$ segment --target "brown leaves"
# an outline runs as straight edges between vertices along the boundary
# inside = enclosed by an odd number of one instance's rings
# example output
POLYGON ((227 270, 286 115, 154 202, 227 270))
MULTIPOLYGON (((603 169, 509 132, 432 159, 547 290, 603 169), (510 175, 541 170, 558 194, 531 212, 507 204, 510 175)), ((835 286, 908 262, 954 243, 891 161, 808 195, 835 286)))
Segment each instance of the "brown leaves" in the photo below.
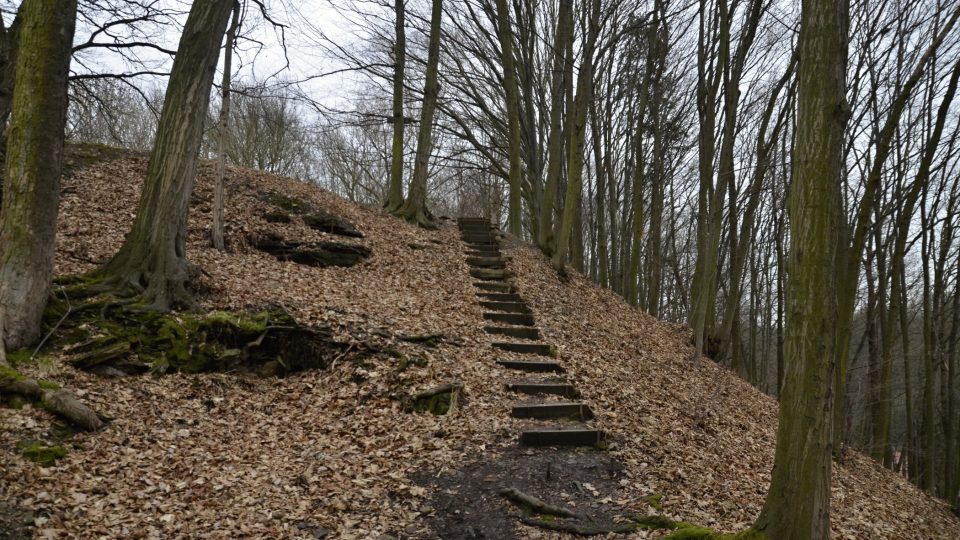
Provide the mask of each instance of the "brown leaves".
MULTIPOLYGON (((93 408, 116 419, 106 431, 74 438, 78 446, 54 467, 46 470, 14 454, 13 443, 27 435, 41 437, 51 420, 43 411, 0 409, 0 497, 32 509, 38 538, 312 538, 317 531, 333 531, 338 538, 370 538, 387 532, 428 538, 423 523, 429 494, 411 480, 417 471, 457 467, 471 452, 492 456, 516 443, 520 421, 509 417, 513 396, 503 385, 518 375, 497 367, 484 324, 455 227, 427 233, 374 209, 362 208, 309 185, 248 170, 228 169, 227 243, 259 230, 305 241, 340 239, 309 228, 295 215, 289 223, 270 223, 264 217, 272 208, 257 194, 267 190, 306 199, 319 209, 350 220, 366 237, 348 240, 372 248, 372 258, 352 268, 312 268, 274 259, 234 241, 231 254, 207 248, 213 167, 202 164, 191 211, 187 255, 207 273, 202 284, 211 291, 199 298, 205 307, 233 309, 279 303, 300 321, 334 324, 343 340, 373 339, 407 359, 382 354, 361 365, 339 360, 327 371, 264 380, 217 374, 102 379, 61 366, 42 375, 76 389, 93 408), (462 381, 468 398, 445 416, 404 413, 401 397, 450 380, 462 381), (433 344, 404 342, 400 337, 444 335, 433 344)), ((708 361, 696 369, 687 362, 689 335, 680 327, 654 320, 578 276, 562 285, 539 252, 514 246, 510 266, 547 342, 557 346, 562 362, 598 417, 596 421, 615 438, 611 452, 626 464, 622 503, 642 514, 648 512, 646 497, 659 492, 668 515, 727 530, 745 528, 759 511, 769 479, 776 423, 776 403, 708 361)), ((118 249, 135 211, 146 159, 130 158, 94 165, 66 180, 59 224, 57 272, 85 272, 118 249)), ((834 530, 839 538, 940 538, 960 535, 960 524, 942 505, 857 454, 836 472, 834 530)))

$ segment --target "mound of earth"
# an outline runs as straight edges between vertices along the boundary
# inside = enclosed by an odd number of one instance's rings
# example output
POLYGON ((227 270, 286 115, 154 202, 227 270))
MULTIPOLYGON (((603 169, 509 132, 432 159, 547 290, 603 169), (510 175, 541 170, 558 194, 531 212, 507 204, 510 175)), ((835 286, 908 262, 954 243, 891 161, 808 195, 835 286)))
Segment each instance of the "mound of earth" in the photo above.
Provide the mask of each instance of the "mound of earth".
MULTIPOLYGON (((78 369, 55 354, 18 366, 26 374, 68 386, 112 423, 101 432, 72 434, 65 455, 46 468, 24 458, 16 445, 25 439, 55 443, 51 415, 37 408, 0 409, 0 527, 10 526, 14 537, 107 538, 379 538, 467 537, 488 530, 498 538, 566 538, 563 534, 520 524, 515 506, 495 494, 513 481, 551 503, 574 507, 611 521, 630 515, 657 513, 726 531, 746 528, 758 514, 771 475, 777 403, 710 361, 691 365, 688 328, 652 319, 577 274, 562 282, 539 252, 520 242, 507 242, 508 267, 544 333, 611 439, 606 450, 560 452, 517 449, 518 421, 508 415, 515 396, 504 387, 513 376, 496 366, 482 315, 456 227, 446 223, 434 232, 415 228, 375 208, 362 207, 311 185, 250 170, 227 168, 227 253, 208 248, 214 166, 200 166, 189 222, 188 258, 202 270, 195 286, 204 311, 237 311, 279 306, 302 324, 327 328, 344 348, 366 346, 369 354, 333 356, 323 369, 292 373, 280 378, 244 373, 177 373, 104 378, 78 369), (313 246, 335 241, 370 253, 352 266, 310 266, 257 250, 248 240, 256 235, 313 246), (462 385, 462 395, 442 416, 412 409, 409 397, 453 380, 462 385), (336 216, 358 233, 344 236, 345 225, 315 227, 303 215, 336 216), (280 194, 302 204, 303 212, 280 209, 264 193, 280 194)), ((143 156, 119 155, 105 161, 83 160, 65 181, 58 233, 57 273, 76 276, 108 258, 120 245, 134 215, 147 161, 143 156)), ((943 503, 853 451, 833 476, 833 529, 837 538, 903 539, 960 537, 960 522, 943 503)), ((663 531, 640 531, 636 537, 658 537, 663 531)))

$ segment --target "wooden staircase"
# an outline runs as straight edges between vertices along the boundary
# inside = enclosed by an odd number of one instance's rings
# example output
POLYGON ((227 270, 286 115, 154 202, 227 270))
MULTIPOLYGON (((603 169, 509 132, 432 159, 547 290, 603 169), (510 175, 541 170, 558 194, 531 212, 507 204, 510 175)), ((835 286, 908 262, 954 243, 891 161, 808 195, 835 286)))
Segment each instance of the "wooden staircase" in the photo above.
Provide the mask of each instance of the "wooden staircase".
POLYGON ((503 368, 528 373, 532 377, 509 382, 507 389, 528 396, 526 401, 517 401, 512 407, 511 416, 531 422, 520 432, 519 443, 528 446, 575 446, 598 447, 604 444, 604 433, 591 425, 594 415, 589 406, 577 400, 581 394, 568 380, 545 374, 566 372, 564 366, 555 358, 556 350, 549 344, 543 342, 532 311, 517 291, 506 259, 500 251, 500 234, 486 218, 460 218, 458 222, 462 239, 466 244, 466 259, 477 288, 478 303, 486 310, 482 317, 490 324, 484 327, 485 332, 495 338, 491 345, 496 353, 503 356, 495 361, 503 368), (559 397, 565 401, 551 401, 559 397))

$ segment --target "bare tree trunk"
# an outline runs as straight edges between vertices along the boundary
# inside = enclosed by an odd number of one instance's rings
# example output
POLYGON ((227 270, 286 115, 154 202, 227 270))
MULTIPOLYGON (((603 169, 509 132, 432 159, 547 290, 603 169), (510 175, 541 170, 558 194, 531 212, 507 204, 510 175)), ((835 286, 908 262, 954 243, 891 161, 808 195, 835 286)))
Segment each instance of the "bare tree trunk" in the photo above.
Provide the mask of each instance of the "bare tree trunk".
POLYGON ((407 199, 403 206, 399 211, 399 215, 410 221, 426 228, 432 228, 436 226, 427 206, 427 182, 429 159, 432 148, 432 137, 433 121, 439 92, 438 79, 442 10, 442 0, 433 0, 423 104, 417 142, 417 147, 413 174, 407 199))
POLYGON ((12 115, 6 151, 4 182, 4 197, 0 211, 0 353, 0 363, 5 364, 4 345, 11 350, 32 344, 39 336, 43 311, 49 295, 54 263, 56 230, 67 106, 67 84, 77 8, 76 0, 25 0, 20 9, 22 24, 16 70, 17 76, 12 107, 12 115))
POLYGON ((837 334, 839 341, 835 350, 837 357, 834 385, 834 427, 838 428, 834 436, 834 449, 839 453, 843 436, 842 421, 846 408, 844 389, 847 381, 847 367, 850 343, 849 339, 855 307, 860 269, 860 261, 870 227, 876 225, 870 220, 873 196, 880 186, 883 169, 890 152, 892 139, 909 100, 925 71, 928 62, 932 59, 960 16, 959 4, 944 25, 918 60, 910 76, 891 103, 888 114, 877 136, 876 149, 865 184, 860 206, 850 225, 843 224, 845 230, 841 255, 841 284, 838 288, 838 329, 837 334))
POLYGON ((190 200, 209 102, 209 97, 221 44, 234 4, 234 0, 210 0, 193 3, 185 25, 171 73, 155 141, 148 166, 143 190, 134 224, 118 253, 96 273, 106 285, 120 294, 139 294, 144 307, 163 311, 179 305, 192 305, 192 295, 187 291, 188 265, 186 258, 186 225, 190 200))
POLYGON ((221 86, 221 106, 218 125, 218 142, 217 175, 214 194, 213 216, 211 232, 211 239, 212 247, 221 251, 225 250, 224 237, 224 221, 225 189, 224 184, 226 153, 226 146, 229 127, 231 81, 232 77, 232 64, 233 48, 239 25, 240 5, 237 1, 234 6, 233 18, 227 34, 226 42, 224 48, 224 68, 221 86))
POLYGON ((590 9, 586 41, 583 52, 583 57, 577 79, 576 96, 570 116, 569 131, 568 181, 556 248, 552 258, 553 267, 559 271, 563 268, 579 208, 582 188, 582 172, 584 161, 584 136, 589 102, 592 98, 593 85, 592 81, 594 60, 593 56, 600 25, 600 0, 592 0, 590 9))
POLYGON ((509 191, 508 204, 508 231, 519 238, 522 233, 522 200, 521 196, 522 176, 522 150, 519 93, 513 48, 513 35, 510 17, 510 11, 506 0, 496 0, 498 37, 500 43, 506 108, 508 123, 508 142, 509 170, 508 187, 509 191))
POLYGON ((393 123, 393 132, 389 191, 385 207, 388 212, 395 213, 403 206, 403 167, 404 133, 405 121, 403 113, 403 97, 406 41, 405 36, 405 0, 395 0, 395 36, 394 55, 392 119, 393 123))
POLYGON ((787 370, 781 402, 775 461, 769 492, 755 528, 769 538, 788 540, 826 539, 830 537, 831 425, 831 386, 836 340, 836 271, 840 215, 838 211, 842 170, 843 133, 849 116, 849 106, 845 103, 848 20, 846 0, 803 0, 799 41, 798 110, 797 135, 793 158, 793 182, 788 202, 791 230, 787 293, 788 322, 785 345, 787 370))
POLYGON ((540 211, 537 244, 547 255, 551 255, 555 249, 554 226, 554 211, 560 175, 563 163, 564 147, 563 134, 564 90, 573 83, 568 80, 572 63, 568 45, 573 33, 572 0, 560 0, 555 38, 553 46, 553 60, 551 90, 550 126, 548 137, 548 160, 543 199, 540 211))

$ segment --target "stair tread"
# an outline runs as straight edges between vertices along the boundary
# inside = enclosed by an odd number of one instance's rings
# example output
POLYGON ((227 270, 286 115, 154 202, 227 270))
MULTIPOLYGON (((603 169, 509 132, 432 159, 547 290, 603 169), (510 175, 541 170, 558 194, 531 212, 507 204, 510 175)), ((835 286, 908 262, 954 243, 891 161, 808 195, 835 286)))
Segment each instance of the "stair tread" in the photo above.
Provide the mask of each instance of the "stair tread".
POLYGON ((570 426, 557 425, 544 427, 531 427, 522 431, 520 437, 520 443, 529 446, 599 446, 603 441, 605 436, 603 431, 583 425, 578 424, 570 426))
POLYGON ((507 368, 535 372, 565 372, 565 368, 557 362, 551 361, 514 360, 510 359, 497 360, 497 364, 507 368))

